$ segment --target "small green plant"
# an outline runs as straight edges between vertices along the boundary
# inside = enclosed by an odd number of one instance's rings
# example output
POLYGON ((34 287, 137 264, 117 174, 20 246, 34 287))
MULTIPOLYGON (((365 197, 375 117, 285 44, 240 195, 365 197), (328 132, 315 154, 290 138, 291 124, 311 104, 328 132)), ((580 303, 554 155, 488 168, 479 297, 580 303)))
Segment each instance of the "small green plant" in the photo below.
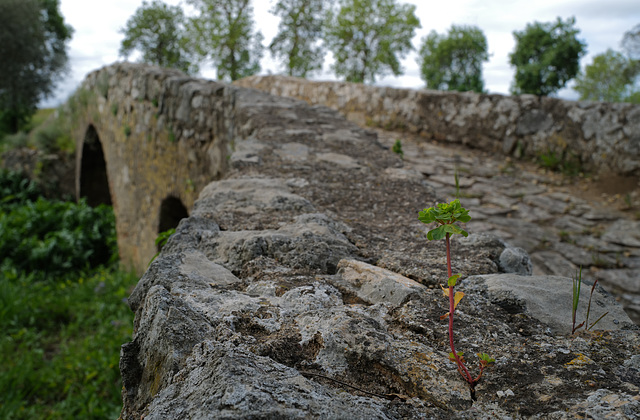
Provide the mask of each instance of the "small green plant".
POLYGON ((592 298, 598 280, 596 279, 593 284, 591 289, 585 321, 576 326, 576 315, 580 297, 580 293, 582 281, 582 267, 580 266, 579 270, 572 279, 573 283, 572 308, 572 335, 579 329, 584 326, 585 330, 589 331, 603 318, 609 313, 607 312, 600 316, 596 321, 589 325, 589 320, 592 298))
POLYGON ((127 125, 124 128, 124 133, 126 137, 129 137, 131 133, 131 127, 127 125))
POLYGON ((175 228, 173 228, 159 233, 155 241, 155 244, 158 250, 156 254, 154 255, 149 263, 149 265, 158 257, 162 249, 166 244, 171 235, 172 235, 176 232, 175 228))
POLYGON ((109 77, 107 73, 103 72, 98 78, 96 86, 101 96, 107 99, 108 95, 109 87, 109 77))
POLYGON ((175 133, 174 132, 172 127, 169 127, 169 139, 170 143, 175 143, 176 141, 175 133))
POLYGON ((571 237, 571 233, 567 231, 563 230, 560 230, 558 233, 559 238, 561 242, 572 242, 571 237))
POLYGON ((116 103, 112 103, 111 106, 111 112, 113 116, 116 116, 118 111, 118 104, 116 103))
POLYGON ((480 380, 485 369, 496 360, 485 353, 478 353, 479 361, 479 374, 474 378, 465 365, 463 353, 455 350, 453 324, 455 309, 465 294, 461 292, 454 292, 454 288, 460 276, 459 274, 453 275, 451 266, 450 237, 454 234, 460 234, 466 237, 469 234, 455 223, 458 222, 466 223, 471 220, 467 210, 462 207, 459 200, 455 199, 450 203, 441 203, 434 207, 430 207, 420 211, 418 219, 425 224, 437 223, 436 227, 427 233, 427 240, 438 240, 445 239, 448 277, 447 288, 442 287, 444 295, 449 299, 449 312, 441 317, 441 319, 449 318, 449 340, 450 348, 449 359, 457 365, 458 371, 467 383, 469 387, 472 400, 476 401, 475 392, 475 387, 480 380))
POLYGON ((537 158, 538 164, 553 171, 560 172, 566 175, 571 176, 579 175, 582 171, 582 164, 579 157, 573 153, 564 151, 559 153, 549 149, 546 151, 539 152, 537 158))
POLYGON ((152 104, 156 109, 158 106, 158 99, 154 97, 152 100, 152 104))
POLYGON ((190 179, 188 179, 185 181, 186 185, 186 192, 190 193, 195 191, 195 186, 194 182, 190 179))
POLYGON ((393 146, 392 147, 392 151, 397 154, 402 158, 403 158, 404 154, 402 147, 402 145, 400 139, 396 139, 396 140, 393 146))

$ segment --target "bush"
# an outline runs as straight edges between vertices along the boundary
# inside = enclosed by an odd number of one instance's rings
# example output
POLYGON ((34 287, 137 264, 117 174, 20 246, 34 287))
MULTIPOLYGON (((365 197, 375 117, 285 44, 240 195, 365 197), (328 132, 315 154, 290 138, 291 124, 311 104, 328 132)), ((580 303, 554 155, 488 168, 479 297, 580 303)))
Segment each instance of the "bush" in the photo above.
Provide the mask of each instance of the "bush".
POLYGON ((32 201, 36 201, 38 197, 42 195, 42 191, 39 187, 36 182, 29 179, 17 172, 11 171, 4 169, 0 169, 0 198, 0 209, 6 208, 6 206, 13 204, 23 204, 32 201))
POLYGON ((27 133, 20 131, 16 133, 4 135, 4 138, 0 133, 0 152, 2 152, 18 148, 27 147, 29 142, 29 137, 27 133))
POLYGON ((37 184, 13 172, 0 170, 0 254, 3 258, 0 262, 0 389, 0 419, 116 419, 121 409, 122 384, 119 372, 119 352, 121 344, 130 340, 133 316, 126 304, 126 298, 137 279, 134 274, 118 271, 116 264, 116 241, 113 211, 108 207, 91 208, 84 203, 49 201, 42 198, 37 184), (86 267, 104 263, 111 264, 92 269, 86 267))
POLYGON ((33 133, 33 142, 36 147, 46 153, 54 153, 58 151, 62 151, 70 154, 75 151, 75 145, 67 129, 62 127, 59 120, 56 120, 40 127, 33 133))
POLYGON ((22 181, 18 182, 15 173, 4 171, 0 176, 0 185, 5 198, 0 205, 0 253, 6 261, 19 270, 40 271, 46 276, 107 264, 117 259, 117 243, 115 231, 115 219, 112 208, 102 205, 92 209, 84 200, 78 203, 47 200, 37 195, 37 187, 31 182, 22 181))

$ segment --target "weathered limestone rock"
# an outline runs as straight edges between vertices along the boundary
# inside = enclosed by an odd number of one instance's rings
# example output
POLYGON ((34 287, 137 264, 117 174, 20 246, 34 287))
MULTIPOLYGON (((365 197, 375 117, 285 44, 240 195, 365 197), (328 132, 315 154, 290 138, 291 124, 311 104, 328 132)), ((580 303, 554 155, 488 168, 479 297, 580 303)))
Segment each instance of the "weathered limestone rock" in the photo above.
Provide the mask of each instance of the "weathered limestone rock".
POLYGON ((521 248, 507 248, 500 254, 500 266, 503 271, 507 273, 515 273, 521 275, 531 275, 533 270, 532 263, 526 251, 521 248))
MULTIPOLYGON (((511 274, 497 274, 495 275, 473 276, 464 280, 462 290, 472 290, 478 288, 485 288, 490 300, 510 313, 525 313, 549 326, 554 333, 571 334, 572 304, 573 281, 568 277, 545 276, 522 276, 511 274)), ((600 287, 596 287, 592 300, 590 316, 590 325, 604 314, 609 313, 592 329, 597 330, 617 330, 623 328, 632 328, 634 324, 613 297, 600 287)), ((586 318, 588 302, 592 283, 584 282, 581 288, 580 299, 577 314, 577 325, 586 318)))
POLYGON ((612 243, 633 247, 640 248, 640 221, 618 220, 603 234, 602 238, 612 243))
MULTIPOLYGON (((441 318, 449 309, 440 287, 447 278, 444 244, 425 240, 429 227, 417 221, 418 211, 436 202, 435 191, 417 176, 389 176, 389 169, 404 167, 398 156, 380 146, 374 133, 356 128, 334 112, 231 87, 236 102, 228 105, 245 124, 233 141, 235 145, 250 144, 251 155, 231 155, 227 176, 208 184, 185 219, 133 291, 128 303, 136 315, 132 341, 122 346, 120 367, 123 377, 123 419, 208 418, 352 418, 356 419, 545 418, 568 419, 594 412, 622 418, 640 415, 639 329, 623 317, 620 307, 599 290, 595 301, 608 305, 612 315, 599 331, 571 336, 565 333, 571 321, 562 311, 570 308, 570 279, 503 274, 502 254, 515 254, 518 269, 527 268, 526 255, 492 234, 475 234, 452 241, 453 270, 463 276, 459 287, 466 292, 455 313, 455 348, 464 353, 471 371, 477 372, 474 353, 486 352, 497 359, 478 386, 476 402, 449 359, 447 322, 441 318), (608 407, 600 399, 617 402, 608 407)), ((524 225, 542 243, 545 230, 524 225)))

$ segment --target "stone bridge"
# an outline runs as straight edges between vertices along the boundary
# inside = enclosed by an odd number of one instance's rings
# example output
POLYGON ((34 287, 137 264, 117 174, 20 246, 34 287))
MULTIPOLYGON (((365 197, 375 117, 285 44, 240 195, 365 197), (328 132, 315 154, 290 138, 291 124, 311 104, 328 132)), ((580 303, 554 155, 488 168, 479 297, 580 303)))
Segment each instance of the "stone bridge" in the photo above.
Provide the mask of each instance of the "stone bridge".
POLYGON ((76 193, 78 197, 86 197, 91 206, 103 203, 112 204, 116 215, 118 242, 122 260, 131 264, 141 273, 157 251, 155 241, 158 233, 177 226, 179 220, 187 216, 200 190, 211 181, 220 178, 226 171, 229 145, 235 136, 243 135, 242 119, 238 120, 235 106, 236 98, 244 93, 240 89, 213 82, 189 78, 180 72, 148 66, 122 63, 103 68, 88 75, 81 87, 69 101, 67 105, 74 117, 74 138, 76 142, 76 193))
MULTIPOLYGON (((141 273, 157 251, 155 241, 159 232, 177 226, 178 221, 189 214, 198 194, 209 182, 222 178, 229 169, 229 159, 238 142, 251 137, 255 125, 271 118, 273 97, 252 89, 188 77, 177 71, 130 63, 119 63, 91 72, 67 105, 73 116, 76 146, 76 195, 87 198, 90 204, 108 203, 113 205, 117 222, 118 242, 122 260, 131 264, 141 273)), ((485 95, 400 90, 339 83, 314 83, 283 77, 264 77, 239 81, 240 85, 257 87, 278 94, 293 96, 335 108, 351 119, 363 124, 405 129, 430 139, 462 143, 500 153, 530 155, 545 148, 563 155, 569 149, 588 167, 625 174, 640 174, 640 107, 626 104, 588 104, 524 96, 519 98, 485 95)), ((301 103, 295 100, 278 98, 293 107, 301 103)), ((286 128, 287 121, 297 118, 293 114, 282 117, 286 128)), ((281 104, 277 112, 283 113, 281 104)))
MULTIPOLYGON (((121 256, 144 273, 127 301, 136 314, 132 341, 122 345, 120 363, 123 385, 123 419, 211 418, 326 418, 383 419, 527 417, 568 419, 593 413, 612 418, 639 418, 640 358, 638 329, 616 300, 599 287, 594 294, 593 319, 608 311, 594 334, 571 336, 571 278, 537 274, 526 250, 546 263, 559 256, 589 267, 589 277, 607 272, 610 285, 628 277, 629 307, 638 306, 637 274, 640 261, 640 221, 622 220, 554 189, 553 179, 522 170, 502 171, 503 157, 433 144, 418 136, 402 136, 404 159, 391 152, 388 132, 362 129, 329 108, 245 88, 189 78, 176 72, 141 65, 117 64, 92 73, 67 106, 76 120, 78 194, 93 204, 104 202, 114 205, 121 256), (439 287, 448 276, 443 241, 426 241, 428 227, 416 220, 419 209, 450 199, 455 166, 459 165, 465 205, 473 211, 469 237, 452 240, 453 269, 463 277, 456 286, 466 294, 455 312, 457 349, 469 356, 469 368, 477 372, 472 353, 486 352, 497 359, 473 394, 450 362, 446 322, 442 318, 450 306, 439 287), (148 269, 157 233, 178 223, 177 230, 148 269), (578 247, 602 249, 598 262, 578 247), (603 269, 609 260, 619 269, 603 269), (600 231, 597 238, 586 233, 600 231), (571 243, 550 238, 572 239, 571 243)), ((581 290, 578 319, 586 317, 589 287, 581 290)))

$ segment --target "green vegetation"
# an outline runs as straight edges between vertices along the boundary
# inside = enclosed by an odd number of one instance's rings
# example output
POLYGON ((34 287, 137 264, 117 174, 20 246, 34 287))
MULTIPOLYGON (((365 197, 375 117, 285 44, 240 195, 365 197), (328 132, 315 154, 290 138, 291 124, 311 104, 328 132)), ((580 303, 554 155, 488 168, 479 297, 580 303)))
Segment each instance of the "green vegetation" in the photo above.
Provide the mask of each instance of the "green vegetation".
POLYGON ((254 31, 253 9, 250 0, 187 0, 187 3, 194 7, 199 14, 189 20, 188 26, 191 30, 190 38, 194 40, 197 51, 202 58, 210 58, 217 69, 217 77, 221 80, 235 80, 255 74, 260 71, 260 60, 263 53, 262 34, 254 31))
POLYGON ((450 237, 454 234, 462 234, 465 238, 469 234, 455 223, 458 222, 466 223, 471 220, 467 210, 462 207, 459 200, 455 199, 450 203, 441 203, 436 206, 427 208, 419 212, 419 219, 422 223, 429 224, 436 223, 436 227, 427 233, 427 240, 438 240, 445 239, 448 277, 447 288, 442 287, 444 295, 449 300, 449 312, 441 317, 442 320, 448 318, 449 324, 448 328, 450 349, 449 358, 452 362, 456 363, 458 371, 469 387, 472 400, 476 401, 475 392, 475 387, 482 377, 484 370, 496 360, 485 353, 477 353, 479 360, 479 375, 474 378, 466 367, 463 352, 457 352, 455 349, 453 324, 455 309, 464 296, 463 292, 453 292, 460 275, 452 275, 450 237))
POLYGON ((487 40, 481 29, 471 26, 459 26, 453 25, 446 35, 439 35, 434 31, 422 39, 419 61, 422 78, 430 89, 454 91, 474 91, 480 93, 484 92, 484 82, 482 76, 482 63, 489 60, 487 40))
POLYGON ((196 74, 199 69, 194 47, 191 42, 187 33, 185 16, 181 7, 167 5, 158 0, 152 0, 152 3, 143 0, 142 4, 128 20, 125 27, 121 31, 125 37, 122 41, 119 53, 126 58, 135 50, 139 50, 142 54, 141 61, 162 67, 175 68, 189 74, 196 74))
POLYGON ((636 38, 636 43, 640 46, 640 29, 633 39, 633 33, 627 32, 623 40, 623 45, 628 52, 628 56, 620 52, 609 49, 604 53, 595 56, 592 63, 586 66, 585 71, 577 77, 574 88, 580 95, 581 100, 640 103, 640 85, 638 84, 640 76, 640 60, 632 58, 636 49, 640 50, 632 41, 636 38))
POLYGON ((281 18, 278 28, 278 32, 269 46, 271 53, 273 57, 281 57, 284 61, 286 71, 289 76, 305 77, 310 73, 322 69, 324 58, 324 47, 318 43, 322 35, 322 27, 325 10, 330 7, 331 1, 321 0, 278 0, 271 13, 281 18))
POLYGON ((172 235, 176 232, 175 228, 172 228, 165 231, 161 232, 160 232, 155 240, 155 244, 158 250, 158 251, 152 258, 149 263, 149 265, 159 256, 162 249, 166 244, 170 237, 172 235))
POLYGON ((45 153, 50 153, 73 154, 75 151, 75 144, 70 134, 69 118, 62 107, 58 109, 44 109, 38 110, 28 124, 26 124, 17 133, 5 135, 0 134, 0 153, 17 148, 26 147, 40 150, 45 153))
POLYGON ((344 76, 348 82, 375 82, 376 77, 388 74, 399 75, 403 73, 400 62, 414 47, 411 42, 416 29, 420 27, 420 23, 415 14, 416 5, 399 4, 394 0, 340 0, 340 11, 336 14, 328 13, 325 40, 328 48, 333 54, 335 61, 332 68, 337 76, 344 76))
POLYGON ((537 154, 537 163, 543 167, 553 171, 562 173, 569 176, 577 176, 583 172, 582 163, 578 156, 568 151, 558 152, 551 150, 546 150, 537 154))
POLYGON ((404 157, 404 153, 402 148, 402 144, 400 139, 396 139, 396 140, 393 146, 392 147, 392 151, 398 155, 402 158, 404 157))
POLYGON ((573 283, 572 302, 572 335, 579 329, 584 326, 585 331, 589 331, 603 318, 609 313, 607 312, 600 316, 596 321, 589 325, 589 318, 593 293, 596 287, 598 280, 596 279, 593 284, 591 290, 587 310, 585 321, 576 326, 576 318, 577 310, 580 298, 580 293, 582 282, 582 267, 580 267, 579 272, 577 272, 575 277, 572 278, 573 283))
POLYGON ((0 171, 0 253, 4 258, 0 266, 0 353, 0 419, 115 419, 121 408, 121 383, 118 366, 120 345, 130 339, 133 315, 124 302, 136 280, 135 275, 118 270, 113 211, 104 205, 93 209, 82 202, 78 204, 44 200, 36 184, 8 171, 0 171))
POLYGON ((525 93, 539 95, 549 95, 562 88, 579 73, 579 59, 586 53, 586 46, 584 42, 577 39, 579 29, 574 28, 576 18, 570 18, 563 22, 559 17, 556 22, 544 23, 535 22, 527 25, 524 31, 514 31, 513 35, 516 41, 516 48, 510 55, 510 64, 516 68, 515 80, 512 89, 515 94, 525 93))
POLYGON ((621 42, 622 47, 631 59, 638 60, 640 59, 640 24, 636 24, 630 31, 626 31, 621 42))
POLYGON ((13 134, 24 128, 35 111, 38 103, 41 99, 52 94, 56 85, 67 69, 67 43, 71 38, 73 29, 65 24, 59 10, 59 0, 3 0, 0 4, 0 55, 4 64, 0 68, 0 137, 4 134, 13 134))

